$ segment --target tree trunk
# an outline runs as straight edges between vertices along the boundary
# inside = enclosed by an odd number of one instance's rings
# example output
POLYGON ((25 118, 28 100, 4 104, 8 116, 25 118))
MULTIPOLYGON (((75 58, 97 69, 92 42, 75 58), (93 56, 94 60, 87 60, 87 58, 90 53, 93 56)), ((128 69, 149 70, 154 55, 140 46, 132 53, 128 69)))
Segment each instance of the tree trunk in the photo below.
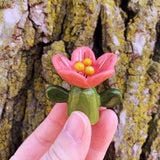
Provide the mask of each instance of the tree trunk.
POLYGON ((146 0, 142 1, 130 0, 46 0, 1 0, 0 5, 0 160, 8 160, 18 147, 24 140, 41 122, 47 115, 55 103, 47 100, 44 93, 46 88, 49 84, 57 84, 69 89, 70 85, 58 76, 52 64, 51 59, 53 55, 59 53, 70 57, 73 50, 80 46, 89 46, 94 52, 97 58, 105 52, 112 52, 116 54, 118 58, 116 69, 116 74, 96 88, 100 91, 105 88, 112 87, 119 89, 123 94, 124 98, 123 104, 119 105, 114 108, 119 117, 119 124, 114 138, 104 159, 109 160, 158 160, 160 157, 160 148, 159 144, 160 140, 160 122, 159 118, 160 94, 160 0, 146 0))

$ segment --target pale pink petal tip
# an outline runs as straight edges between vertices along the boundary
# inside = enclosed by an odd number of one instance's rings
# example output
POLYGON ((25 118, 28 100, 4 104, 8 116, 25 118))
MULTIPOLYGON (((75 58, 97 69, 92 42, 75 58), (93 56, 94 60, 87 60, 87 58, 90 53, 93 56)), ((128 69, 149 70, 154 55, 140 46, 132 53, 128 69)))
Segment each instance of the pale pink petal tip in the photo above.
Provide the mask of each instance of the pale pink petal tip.
POLYGON ((73 51, 71 59, 71 61, 76 61, 77 63, 77 61, 81 62, 86 58, 90 58, 94 63, 95 59, 96 61, 95 56, 92 50, 88 47, 84 46, 85 47, 80 47, 73 51))

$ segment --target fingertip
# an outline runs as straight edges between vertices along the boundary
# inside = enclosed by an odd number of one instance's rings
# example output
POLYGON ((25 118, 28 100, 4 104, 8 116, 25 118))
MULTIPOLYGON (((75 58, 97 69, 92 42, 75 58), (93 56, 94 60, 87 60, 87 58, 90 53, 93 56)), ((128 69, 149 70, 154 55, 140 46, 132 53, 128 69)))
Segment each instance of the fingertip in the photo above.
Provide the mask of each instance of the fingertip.
POLYGON ((50 114, 54 114, 52 113, 56 110, 57 111, 66 111, 67 109, 67 103, 56 103, 52 109, 50 113, 50 114))
POLYGON ((86 136, 86 134, 92 135, 91 134, 91 127, 90 122, 87 116, 83 113, 79 111, 73 111, 66 123, 64 127, 64 130, 68 132, 76 142, 77 143, 79 141, 83 141, 86 136))
POLYGON ((105 108, 107 107, 100 106, 99 110, 100 114, 100 120, 102 115, 102 118, 105 117, 103 118, 112 123, 114 123, 115 126, 119 125, 118 124, 118 119, 117 115, 113 110, 109 109, 105 108))
POLYGON ((67 114, 67 103, 56 103, 52 109, 47 117, 49 119, 52 121, 58 120, 56 121, 63 126, 68 117, 67 114))
POLYGON ((115 126, 115 129, 117 127, 118 123, 118 118, 116 114, 113 110, 109 109, 105 109, 101 111, 101 113, 100 118, 104 120, 104 121, 108 121, 106 122, 110 124, 110 126, 115 126))
POLYGON ((86 126, 90 126, 90 121, 86 114, 80 111, 75 111, 71 114, 76 114, 79 118, 80 116, 83 122, 84 122, 86 126))

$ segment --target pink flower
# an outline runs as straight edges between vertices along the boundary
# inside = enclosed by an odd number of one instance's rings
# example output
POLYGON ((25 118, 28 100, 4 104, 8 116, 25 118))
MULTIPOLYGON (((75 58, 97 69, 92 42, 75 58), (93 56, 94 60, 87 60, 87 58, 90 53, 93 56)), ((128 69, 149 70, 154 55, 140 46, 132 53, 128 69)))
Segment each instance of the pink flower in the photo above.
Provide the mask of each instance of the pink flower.
POLYGON ((98 85, 108 78, 112 76, 115 72, 114 67, 116 63, 117 59, 116 55, 112 53, 106 53, 101 56, 96 60, 93 52, 89 47, 83 46, 85 47, 80 47, 73 51, 71 58, 71 61, 66 58, 65 56, 58 54, 55 55, 52 60, 55 68, 60 76, 66 81, 73 85, 75 85, 84 88, 89 88, 94 87, 98 85), (90 65, 92 69, 93 67, 94 73, 91 74, 93 75, 86 74, 85 69, 88 67, 84 64, 84 70, 80 71, 78 71, 75 69, 75 65, 77 62, 81 62, 82 65, 83 63, 86 58, 90 60, 91 60, 92 64, 90 65))

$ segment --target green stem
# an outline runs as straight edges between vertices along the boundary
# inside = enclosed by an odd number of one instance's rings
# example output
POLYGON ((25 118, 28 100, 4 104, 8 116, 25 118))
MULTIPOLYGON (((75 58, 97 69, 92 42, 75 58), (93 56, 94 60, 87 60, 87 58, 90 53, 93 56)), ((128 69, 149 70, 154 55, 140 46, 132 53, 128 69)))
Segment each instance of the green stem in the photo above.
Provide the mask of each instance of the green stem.
POLYGON ((68 116, 74 111, 80 111, 86 114, 90 120, 91 124, 95 124, 99 119, 99 111, 100 101, 100 97, 95 88, 90 88, 86 89, 73 86, 70 91, 68 102, 68 108, 67 112, 68 116))

